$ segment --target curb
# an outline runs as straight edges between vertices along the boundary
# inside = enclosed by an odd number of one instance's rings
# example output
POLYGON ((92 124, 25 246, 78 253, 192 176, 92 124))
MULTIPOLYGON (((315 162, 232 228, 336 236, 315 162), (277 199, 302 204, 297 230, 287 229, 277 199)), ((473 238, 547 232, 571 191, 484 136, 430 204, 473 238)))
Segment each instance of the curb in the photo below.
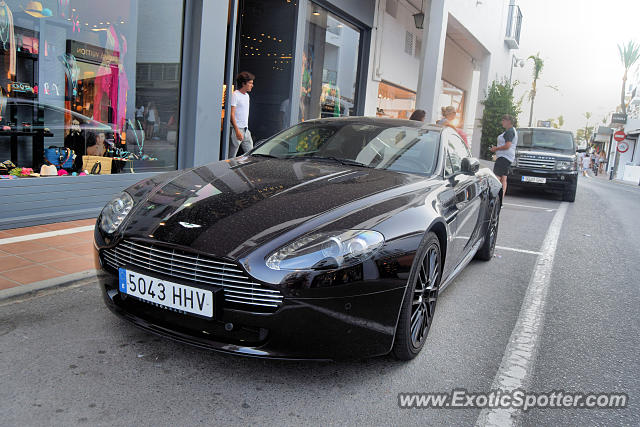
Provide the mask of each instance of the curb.
POLYGON ((95 280, 103 274, 97 271, 99 270, 92 269, 81 272, 44 280, 24 285, 20 285, 9 289, 0 290, 0 301, 28 294, 34 294, 39 291, 52 288, 72 285, 82 281, 90 281, 95 280))

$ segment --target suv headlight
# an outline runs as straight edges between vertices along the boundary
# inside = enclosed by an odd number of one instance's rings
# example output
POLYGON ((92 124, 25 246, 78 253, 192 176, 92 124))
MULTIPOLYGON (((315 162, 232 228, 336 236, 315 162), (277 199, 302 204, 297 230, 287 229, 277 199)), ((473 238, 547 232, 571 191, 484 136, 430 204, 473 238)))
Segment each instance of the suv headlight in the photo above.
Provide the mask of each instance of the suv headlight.
POLYGON ((557 161, 556 165, 556 169, 561 170, 575 170, 575 162, 573 161, 557 161))
POLYGON ((357 264, 368 258, 384 244, 384 238, 381 233, 369 230, 349 230, 345 231, 312 233, 302 237, 284 246, 267 258, 266 265, 270 268, 276 270, 307 270, 314 269, 321 270, 342 268, 357 264))
POLYGON ((103 209, 101 213, 101 218, 99 226, 102 231, 108 234, 111 234, 115 232, 132 209, 134 204, 132 197, 128 193, 124 192, 118 196, 111 200, 103 209))

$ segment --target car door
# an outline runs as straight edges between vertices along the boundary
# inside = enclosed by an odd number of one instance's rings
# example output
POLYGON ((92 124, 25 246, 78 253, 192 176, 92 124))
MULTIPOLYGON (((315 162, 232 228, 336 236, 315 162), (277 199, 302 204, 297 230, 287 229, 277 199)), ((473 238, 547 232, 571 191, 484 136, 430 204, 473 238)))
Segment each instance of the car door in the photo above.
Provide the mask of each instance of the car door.
POLYGON ((445 169, 445 177, 448 181, 447 186, 451 188, 455 194, 455 200, 450 208, 450 217, 454 216, 450 223, 450 228, 453 232, 453 240, 451 244, 448 257, 451 261, 449 266, 453 267, 459 263, 467 254, 476 240, 476 236, 480 221, 481 206, 480 187, 480 179, 475 175, 462 174, 462 159, 472 157, 463 140, 454 132, 447 132, 442 135, 445 142, 448 165, 445 169))

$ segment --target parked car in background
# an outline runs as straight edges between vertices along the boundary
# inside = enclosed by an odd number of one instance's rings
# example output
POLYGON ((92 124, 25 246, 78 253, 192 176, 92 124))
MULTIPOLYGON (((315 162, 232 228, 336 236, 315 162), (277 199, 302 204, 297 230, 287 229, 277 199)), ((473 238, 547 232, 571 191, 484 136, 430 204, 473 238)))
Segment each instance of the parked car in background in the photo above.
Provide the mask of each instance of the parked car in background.
POLYGON ((519 128, 515 160, 510 169, 507 188, 537 188, 561 193, 563 200, 573 202, 575 198, 578 175, 576 148, 572 132, 557 129, 545 128, 519 128))

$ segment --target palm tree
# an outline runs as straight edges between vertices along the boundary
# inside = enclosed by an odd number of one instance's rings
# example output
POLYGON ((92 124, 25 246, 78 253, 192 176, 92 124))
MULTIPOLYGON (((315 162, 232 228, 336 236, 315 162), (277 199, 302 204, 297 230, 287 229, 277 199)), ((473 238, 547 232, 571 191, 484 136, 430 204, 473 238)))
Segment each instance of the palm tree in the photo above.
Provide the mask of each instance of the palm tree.
POLYGON ((542 70, 544 66, 544 62, 539 56, 539 52, 535 56, 531 55, 526 59, 531 59, 534 61, 533 78, 532 87, 529 96, 531 103, 530 108, 529 127, 531 127, 532 123, 534 103, 535 102, 537 81, 539 78, 542 70))
POLYGON ((630 40, 625 47, 625 45, 618 45, 619 52, 621 61, 625 69, 623 77, 623 81, 621 93, 621 109, 623 114, 626 114, 625 94, 626 90, 626 86, 627 74, 629 70, 640 58, 640 45, 630 40))

